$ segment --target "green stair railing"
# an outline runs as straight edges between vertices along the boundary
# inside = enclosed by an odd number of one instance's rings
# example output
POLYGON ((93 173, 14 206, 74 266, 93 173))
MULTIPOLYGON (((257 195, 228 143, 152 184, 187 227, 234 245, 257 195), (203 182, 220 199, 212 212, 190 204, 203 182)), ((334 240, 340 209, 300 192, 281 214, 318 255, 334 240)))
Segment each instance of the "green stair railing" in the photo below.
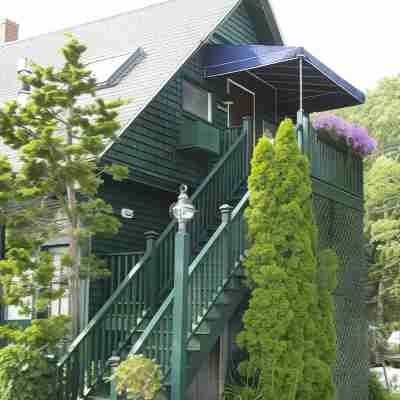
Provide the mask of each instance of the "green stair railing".
POLYGON ((109 287, 110 293, 113 293, 119 286, 128 274, 132 267, 136 265, 144 255, 144 251, 140 252, 133 252, 113 253, 101 255, 100 256, 106 263, 111 273, 109 280, 109 287))
MULTIPOLYGON (((58 369, 57 388, 59 400, 74 400, 78 397, 85 397, 103 376, 107 368, 107 362, 113 353, 121 353, 133 337, 146 323, 169 293, 173 286, 174 268, 174 242, 176 222, 172 221, 156 242, 152 250, 146 253, 142 259, 132 268, 122 282, 71 345, 68 352, 57 364, 58 369)), ((218 210, 219 205, 230 200, 247 179, 249 174, 251 150, 249 140, 251 129, 250 119, 244 119, 241 135, 236 140, 231 147, 217 163, 201 185, 197 189, 191 198, 198 212, 190 226, 192 249, 196 248, 204 237, 205 230, 218 224, 219 217, 218 210)))
POLYGON ((225 154, 231 147, 237 139, 241 134, 242 132, 242 128, 240 127, 233 127, 221 131, 220 133, 221 137, 221 154, 225 154))
MULTIPOLYGON (((189 297, 188 304, 189 310, 188 343, 198 331, 206 318, 237 273, 245 256, 247 246, 246 239, 246 224, 244 218, 244 212, 248 203, 249 194, 246 193, 235 208, 230 220, 221 223, 210 239, 191 264, 189 268, 189 276, 188 289, 189 297)), ((150 322, 141 336, 132 347, 131 354, 142 354, 151 359, 155 359, 161 366, 165 379, 168 380, 171 369, 173 326, 173 306, 175 294, 175 290, 173 289, 150 322)))

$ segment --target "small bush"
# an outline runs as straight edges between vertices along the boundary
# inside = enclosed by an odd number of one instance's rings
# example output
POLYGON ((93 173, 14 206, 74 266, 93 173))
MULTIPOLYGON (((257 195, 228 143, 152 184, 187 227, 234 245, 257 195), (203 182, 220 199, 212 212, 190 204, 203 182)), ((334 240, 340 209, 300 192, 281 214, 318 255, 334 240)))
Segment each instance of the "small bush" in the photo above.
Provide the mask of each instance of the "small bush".
POLYGON ((140 395, 145 400, 154 400, 161 391, 162 389, 162 380, 163 378, 160 366, 153 361, 141 355, 131 355, 119 365, 117 369, 110 379, 116 381, 116 389, 119 394, 123 394, 125 393, 128 399, 134 399, 141 398, 140 395))
POLYGON ((369 395, 368 400, 391 400, 392 398, 389 393, 380 382, 377 375, 373 373, 370 373, 369 380, 369 395))
POLYGON ((22 345, 10 345, 0 350, 0 400, 48 400, 52 398, 53 387, 52 370, 47 360, 40 351, 31 349, 22 345))

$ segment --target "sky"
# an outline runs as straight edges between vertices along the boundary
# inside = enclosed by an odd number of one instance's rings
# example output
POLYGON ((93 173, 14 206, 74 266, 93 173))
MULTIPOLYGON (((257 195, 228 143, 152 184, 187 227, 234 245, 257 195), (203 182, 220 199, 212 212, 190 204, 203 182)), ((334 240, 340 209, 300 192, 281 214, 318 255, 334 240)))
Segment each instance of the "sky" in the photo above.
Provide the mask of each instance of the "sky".
MULTIPOLYGON (((277 19, 287 45, 302 46, 340 75, 361 90, 372 89, 380 78, 400 73, 400 53, 399 49, 400 27, 398 20, 400 13, 400 0, 382 0, 378 1, 368 0, 272 0, 277 19)), ((160 2, 160 0, 124 0, 100 1, 86 0, 51 1, 47 0, 33 1, 21 0, 17 1, 1 0, 0 17, 11 19, 20 24, 20 38, 22 39, 87 22, 160 2)))

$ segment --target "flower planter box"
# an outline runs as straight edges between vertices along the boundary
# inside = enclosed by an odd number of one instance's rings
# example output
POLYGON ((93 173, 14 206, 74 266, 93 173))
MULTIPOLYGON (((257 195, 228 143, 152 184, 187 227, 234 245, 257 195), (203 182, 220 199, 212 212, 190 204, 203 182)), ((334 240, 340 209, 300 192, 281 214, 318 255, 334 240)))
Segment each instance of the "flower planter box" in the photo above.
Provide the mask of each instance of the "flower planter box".
POLYGON ((365 128, 349 123, 341 118, 334 115, 324 114, 320 114, 313 123, 313 127, 321 141, 329 144, 342 152, 357 156, 362 158, 372 153, 376 149, 377 145, 376 140, 370 137, 366 128, 365 128))
POLYGON ((331 134, 327 131, 321 130, 317 130, 316 133, 318 140, 324 143, 334 147, 339 151, 348 154, 353 152, 350 147, 346 144, 345 140, 341 138, 337 140, 334 139, 331 134))

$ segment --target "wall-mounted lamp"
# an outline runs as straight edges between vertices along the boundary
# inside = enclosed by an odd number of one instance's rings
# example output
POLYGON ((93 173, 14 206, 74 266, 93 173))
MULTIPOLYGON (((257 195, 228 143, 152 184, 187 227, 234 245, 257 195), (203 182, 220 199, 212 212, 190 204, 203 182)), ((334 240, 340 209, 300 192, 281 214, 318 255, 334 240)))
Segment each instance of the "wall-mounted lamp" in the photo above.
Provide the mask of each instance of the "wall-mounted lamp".
POLYGON ((223 99, 223 104, 226 106, 230 106, 234 104, 234 99, 232 95, 228 93, 228 95, 227 93, 223 99))

